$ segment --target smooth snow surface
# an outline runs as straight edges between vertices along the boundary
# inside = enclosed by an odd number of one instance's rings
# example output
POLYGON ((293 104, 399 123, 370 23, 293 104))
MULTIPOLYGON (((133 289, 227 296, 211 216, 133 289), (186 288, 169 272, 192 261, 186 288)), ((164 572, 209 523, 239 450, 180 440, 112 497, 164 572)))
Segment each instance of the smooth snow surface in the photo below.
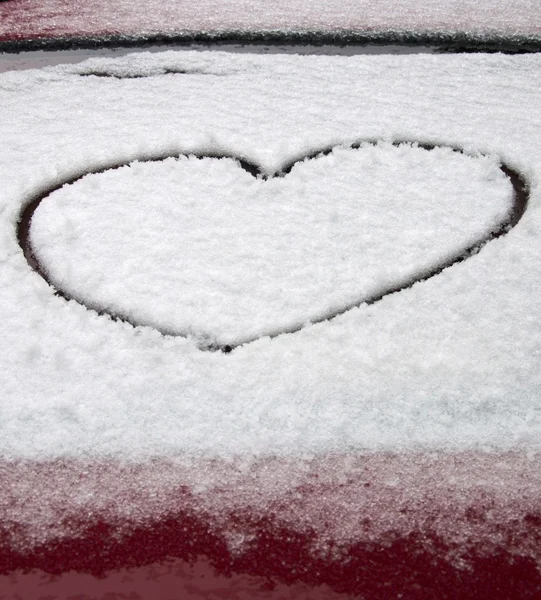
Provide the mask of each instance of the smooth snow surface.
POLYGON ((388 286, 406 282, 452 256, 458 256, 505 220, 512 207, 512 187, 495 159, 467 157, 444 147, 433 150, 386 144, 352 149, 337 148, 329 155, 297 163, 287 176, 266 180, 255 178, 230 158, 169 158, 162 162, 138 163, 88 176, 51 194, 44 200, 32 218, 31 241, 34 254, 55 285, 90 306, 100 307, 171 334, 191 334, 208 344, 233 345, 267 335, 293 330, 384 292, 388 286))
MULTIPOLYGON (((0 453, 4 458, 115 457, 138 460, 154 456, 311 456, 333 451, 384 452, 398 450, 540 450, 541 331, 539 178, 541 171, 541 57, 492 55, 363 57, 300 57, 168 52, 89 61, 82 64, 0 75, 0 329, 4 350, 0 356, 0 453), (309 226, 308 214, 328 225, 341 222, 339 245, 319 249, 305 266, 315 283, 332 288, 326 269, 333 252, 347 252, 347 234, 364 213, 351 210, 348 161, 374 161, 366 182, 361 168, 354 176, 362 188, 389 190, 400 186, 407 199, 416 198, 408 189, 410 169, 400 178, 382 181, 387 157, 393 170, 404 168, 418 153, 423 185, 427 184, 423 218, 396 212, 397 227, 416 227, 427 240, 426 251, 445 252, 433 240, 461 245, 466 223, 472 236, 489 227, 508 202, 509 186, 494 164, 498 157, 524 174, 531 187, 531 203, 522 221, 505 236, 487 244, 480 253, 438 275, 371 306, 361 305, 338 318, 272 339, 264 338, 227 354, 200 351, 195 338, 165 337, 150 328, 134 328, 62 299, 27 265, 17 241, 16 226, 23 206, 45 190, 71 178, 110 164, 177 154, 229 154, 260 165, 268 175, 312 151, 369 140, 407 140, 456 146, 493 158, 475 159, 444 151, 432 154, 405 146, 402 163, 388 145, 357 151, 337 150, 335 154, 301 163, 284 179, 257 180, 230 161, 172 161, 131 167, 89 177, 71 187, 89 192, 78 211, 44 203, 59 219, 83 218, 85 227, 67 222, 59 229, 58 244, 80 248, 77 241, 98 209, 103 227, 132 227, 129 244, 159 223, 140 206, 107 224, 108 217, 131 201, 122 178, 136 177, 134 202, 156 197, 160 169, 164 170, 164 185, 184 185, 185 212, 198 227, 203 217, 187 195, 216 202, 230 187, 240 186, 230 201, 249 202, 250 189, 261 203, 272 192, 309 226), (452 199, 460 186, 479 192, 470 208, 462 194, 458 208, 452 199), (449 218, 441 236, 425 229, 449 218), (430 186, 441 176, 443 192, 430 186)), ((394 269, 411 268, 418 260, 408 258, 407 239, 395 238, 405 253, 390 248, 394 269)), ((240 204, 222 215, 239 227, 260 225, 258 219, 247 219, 240 204)), ((272 226, 273 245, 288 234, 288 221, 277 219, 272 226)), ((362 248, 374 253, 389 238, 384 234, 362 248)), ((214 204, 208 219, 214 228, 221 214, 214 204)), ((366 214, 371 221, 382 218, 375 203, 366 214)), ((212 259, 231 261, 226 247, 212 259)), ((118 262, 126 260, 117 236, 118 262)), ((193 244, 198 232, 184 224, 193 244)), ((99 252, 79 268, 105 257, 99 252)), ((211 239, 197 242, 208 253, 211 239)), ((56 193, 59 199, 72 193, 69 188, 56 193)), ((101 249, 100 230, 91 228, 101 249)), ((131 270, 149 263, 146 255, 131 270)), ((251 245, 248 257, 258 259, 251 245)), ((364 232, 378 226, 370 221, 364 232)))
POLYGON ((535 35, 541 34, 541 6, 537 0, 511 0, 502 5, 501 0, 333 0, 274 0, 270 2, 254 2, 250 0, 203 0, 196 2, 185 0, 118 0, 112 4, 109 0, 93 0, 73 2, 62 0, 11 0, 0 4, 0 39, 14 39, 56 36, 135 35, 143 37, 155 34, 192 34, 228 32, 252 33, 264 31, 290 33, 309 31, 321 31, 339 34, 345 32, 384 33, 395 32, 458 32, 471 34, 535 35))

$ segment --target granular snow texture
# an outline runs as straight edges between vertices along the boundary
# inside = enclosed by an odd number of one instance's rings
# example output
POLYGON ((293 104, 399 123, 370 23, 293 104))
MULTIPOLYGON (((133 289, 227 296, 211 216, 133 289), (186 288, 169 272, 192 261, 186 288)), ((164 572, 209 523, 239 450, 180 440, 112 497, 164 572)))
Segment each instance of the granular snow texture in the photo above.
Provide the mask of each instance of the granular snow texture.
MULTIPOLYGON (((541 442, 540 289, 541 57, 504 55, 336 57, 265 56, 168 52, 89 61, 82 64, 0 74, 0 329, 4 350, 0 355, 0 455, 3 461, 2 521, 21 547, 71 533, 69 521, 56 516, 108 510, 134 523, 165 515, 181 489, 214 513, 256 505, 262 511, 284 505, 284 519, 344 541, 357 534, 362 505, 376 518, 375 535, 432 528, 457 547, 491 537, 491 548, 506 543, 504 524, 519 523, 512 551, 538 560, 538 548, 522 516, 535 513, 541 487, 537 478, 541 442), (128 245, 157 224, 164 229, 163 198, 157 216, 139 207, 121 223, 122 208, 129 200, 123 178, 141 177, 131 188, 138 204, 156 197, 160 168, 187 186, 182 197, 185 213, 194 223, 183 231, 193 243, 202 219, 197 201, 217 202, 231 185, 262 190, 271 189, 308 227, 310 215, 318 225, 309 237, 311 243, 344 215, 343 236, 355 211, 340 212, 338 203, 352 200, 346 177, 333 179, 352 160, 360 188, 400 188, 406 199, 420 201, 408 187, 408 177, 381 182, 386 156, 396 166, 418 155, 426 188, 421 219, 397 210, 396 229, 408 228, 391 252, 391 271, 411 259, 400 252, 416 228, 436 261, 441 258, 440 238, 454 251, 465 233, 475 236, 490 230, 509 206, 509 183, 497 167, 501 160, 522 174, 529 185, 530 203, 522 220, 508 234, 488 243, 478 254, 411 288, 291 334, 263 338, 227 353, 201 351, 196 337, 164 336, 154 329, 115 321, 59 296, 26 262, 16 236, 22 208, 49 189, 82 174, 115 164, 170 155, 228 155, 256 164, 268 175, 315 151, 340 146, 333 154, 298 164, 284 179, 256 180, 230 160, 184 160, 134 165, 87 178, 56 192, 41 205, 53 222, 65 220, 54 242, 78 252, 80 236, 89 226, 100 252, 111 240, 99 239, 110 210, 128 245), (435 154, 410 145, 395 148, 390 143, 401 140, 463 148, 464 156, 444 149, 435 154), (314 519, 300 523, 289 493, 297 491, 302 513, 314 519), (485 506, 475 530, 466 506, 485 506), (345 493, 319 514, 324 493, 345 493), (385 143, 356 151, 345 147, 380 138, 385 143), (361 495, 365 474, 381 493, 361 495), (365 179, 361 162, 364 151, 373 163, 365 179), (97 465, 85 486, 84 464, 97 465), (431 493, 436 509, 426 512, 431 493), (128 487, 142 473, 141 486, 128 487), (89 187, 86 199, 75 192, 89 187), (351 520, 340 517, 352 507, 351 520)), ((331 258, 314 252, 319 261, 306 261, 307 279, 324 285, 331 258)), ((221 214, 243 230, 260 222, 217 207, 209 211, 209 221, 221 214)), ((366 232, 375 230, 384 216, 375 203, 367 214, 366 232)), ((241 331, 247 323, 235 323, 237 306, 226 293, 225 317, 241 331)), ((231 548, 242 548, 251 531, 229 531, 231 548)), ((273 245, 287 234, 288 220, 272 224, 273 245)), ((71 283, 85 262, 78 259, 62 276, 71 283)), ((388 242, 385 234, 365 247, 369 254, 388 242)), ((115 239, 118 263, 127 260, 121 242, 115 239)), ((205 239, 197 241, 201 252, 209 252, 205 239)), ((43 250, 58 248, 49 236, 43 250)), ((150 308, 160 309, 160 295, 150 308)), ((97 252, 86 265, 104 256, 97 252)))
MULTIPOLYGON (((0 452, 6 457, 55 457, 87 454, 138 457, 183 453, 242 454, 318 452, 349 447, 359 450, 439 449, 539 447, 541 416, 537 405, 539 337, 536 253, 539 77, 538 56, 293 57, 169 52, 90 61, 80 65, 4 74, 0 77, 2 226, 2 336, 9 351, 1 355, 0 452), (501 158, 531 181, 531 204, 523 220, 507 235, 488 244, 479 254, 429 280, 375 304, 350 310, 340 317, 271 340, 263 338, 228 355, 201 353, 196 338, 164 337, 151 328, 138 328, 100 316, 76 303, 63 300, 27 265, 16 239, 16 225, 23 205, 47 188, 105 165, 167 154, 224 154, 246 158, 269 173, 314 150, 378 138, 443 143, 501 158), (119 78, 89 75, 108 70, 119 78)), ((217 161, 224 189, 245 177, 253 190, 275 189, 289 211, 302 210, 297 198, 324 190, 343 161, 360 159, 363 151, 342 151, 297 165, 287 177, 261 182, 228 161, 217 161), (298 191, 288 194, 289 177, 298 191), (313 169, 323 181, 315 185, 313 169)), ((505 206, 508 184, 488 158, 477 165, 480 189, 494 190, 483 231, 505 206)), ((101 178, 117 178, 147 167, 141 165, 90 177, 71 187, 99 185, 101 178)), ((323 211, 311 210, 314 220, 334 215, 331 204, 346 201, 333 192, 329 186, 323 211)), ((325 262, 306 261, 307 279, 326 280, 325 262)), ((428 176, 425 203, 456 200, 431 188, 428 176)), ((131 234, 134 238, 155 225, 149 213, 131 234)), ((397 214, 397 221, 422 231, 424 222, 397 214)), ((218 186, 218 174, 189 188, 204 196, 200 185, 218 186)), ((377 229, 378 211, 374 204, 364 231, 377 229)), ((436 171, 437 155, 403 147, 404 156, 424 152, 436 171)), ((450 159, 473 167, 476 161, 448 152, 450 159)), ((58 243, 76 234, 68 222, 58 243)), ((288 221, 273 223, 273 237, 280 226, 287 236, 288 221)), ((101 202, 115 203, 121 197, 105 195, 101 202)), ((437 207, 450 218, 456 207, 437 207)), ((372 148, 376 163, 386 152, 372 148)), ((481 202, 467 194, 460 202, 481 202)), ((430 241, 426 251, 440 257, 430 241)), ((205 160, 188 168, 205 169, 205 160)), ((454 236, 451 221, 444 234, 454 236)), ((160 296, 152 304, 160 310, 160 296)))
POLYGON ((512 0, 503 4, 498 0, 400 0, 334 0, 330 1, 276 0, 269 2, 255 2, 251 0, 205 0, 200 2, 157 0, 120 0, 113 3, 107 0, 96 0, 69 2, 62 0, 43 0, 38 3, 28 0, 12 0, 0 3, 0 41, 58 37, 134 36, 140 38, 162 36, 219 35, 225 33, 234 33, 242 37, 265 33, 296 34, 306 32, 321 32, 335 35, 360 33, 365 35, 401 33, 419 34, 458 33, 479 36, 504 36, 539 37, 541 33, 541 8, 537 0, 512 0))
POLYGON ((432 267, 461 254, 504 222, 511 212, 512 187, 495 159, 467 157, 446 148, 427 150, 406 145, 395 147, 388 144, 357 149, 335 148, 331 154, 298 163, 287 176, 264 180, 251 175, 231 159, 166 159, 162 162, 139 163, 89 176, 48 196, 32 217, 31 244, 35 256, 56 286, 87 304, 173 334, 191 334, 210 345, 234 345, 260 337, 291 331, 382 294, 389 287, 415 279, 432 267))

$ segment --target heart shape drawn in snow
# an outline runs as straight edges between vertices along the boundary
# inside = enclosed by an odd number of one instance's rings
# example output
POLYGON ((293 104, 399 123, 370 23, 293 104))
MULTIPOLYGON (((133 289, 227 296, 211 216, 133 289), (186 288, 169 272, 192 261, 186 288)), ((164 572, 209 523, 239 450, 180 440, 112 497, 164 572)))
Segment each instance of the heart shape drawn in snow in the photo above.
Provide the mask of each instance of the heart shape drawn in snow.
POLYGON ((306 325, 332 318, 363 302, 371 303, 442 271, 517 224, 525 209, 528 195, 522 177, 493 156, 467 154, 453 147, 366 142, 347 147, 339 146, 304 157, 273 176, 264 176, 257 166, 229 157, 184 155, 118 164, 81 176, 34 199, 22 213, 19 238, 28 260, 59 293, 100 312, 140 325, 152 326, 165 334, 196 336, 202 348, 228 350, 261 337, 294 332, 306 325))

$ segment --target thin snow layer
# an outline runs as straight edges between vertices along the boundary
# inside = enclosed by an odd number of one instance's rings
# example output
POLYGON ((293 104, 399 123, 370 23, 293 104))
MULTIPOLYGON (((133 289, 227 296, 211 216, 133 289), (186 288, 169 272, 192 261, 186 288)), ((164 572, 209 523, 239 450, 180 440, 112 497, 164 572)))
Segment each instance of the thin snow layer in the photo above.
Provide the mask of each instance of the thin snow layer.
POLYGON ((168 158, 162 162, 138 163, 88 176, 49 195, 32 218, 31 245, 37 259, 55 285, 83 302, 172 334, 191 334, 210 345, 234 345, 260 337, 301 328, 305 323, 320 320, 385 292, 389 287, 418 278, 429 269, 458 255, 497 228, 510 214, 513 188, 494 158, 464 156, 444 147, 430 151, 416 147, 385 144, 354 149, 336 148, 331 154, 297 163, 288 175, 267 180, 254 177, 231 158, 168 158))
MULTIPOLYGON (((79 461, 0 463, 0 529, 9 549, 24 552, 51 541, 84 537, 86 529, 104 522, 113 525, 117 540, 135 529, 150 529, 164 519, 180 522, 188 515, 199 520, 212 535, 223 539, 232 557, 241 556, 262 541, 266 547, 283 526, 296 539, 308 538, 311 552, 326 564, 343 561, 351 545, 361 544, 375 549, 419 533, 427 549, 464 570, 471 558, 471 550, 480 556, 509 555, 529 556, 540 565, 538 534, 540 474, 539 454, 460 452, 444 454, 377 454, 357 456, 351 453, 330 455, 306 462, 297 457, 246 461, 202 461, 194 466, 180 460, 156 461, 140 464, 79 461)), ((292 570, 306 559, 303 550, 283 559, 292 570)))
POLYGON ((322 31, 335 33, 356 31, 367 33, 396 31, 425 32, 458 32, 478 34, 537 35, 541 33, 541 9, 538 0, 509 0, 503 8, 500 0, 400 0, 323 0, 307 2, 303 0, 274 0, 270 2, 255 2, 251 0, 202 0, 196 3, 186 0, 122 0, 112 3, 107 0, 90 0, 83 2, 66 2, 62 0, 42 0, 38 3, 28 0, 12 0, 0 4, 0 39, 17 39, 56 36, 88 36, 104 34, 123 35, 182 34, 197 33, 277 31, 285 32, 322 31))
MULTIPOLYGON (((79 65, 0 75, 0 329, 4 350, 0 356, 0 453, 3 458, 106 457, 139 460, 153 456, 310 456, 332 451, 378 452, 408 450, 541 449, 540 368, 541 265, 538 259, 541 242, 539 177, 541 173, 541 57, 499 55, 360 57, 262 56, 171 52, 134 55, 116 61, 98 59, 79 65), (17 242, 16 225, 23 206, 44 191, 75 176, 112 164, 173 154, 227 154, 248 159, 270 174, 311 151, 378 138, 446 144, 497 156, 524 174, 531 186, 530 206, 521 222, 505 236, 487 244, 480 253, 407 290, 294 333, 259 340, 227 354, 200 351, 194 338, 163 336, 155 330, 114 321, 58 296, 28 265, 17 242), (110 70, 139 78, 96 77, 110 70)), ((223 161, 224 181, 243 176, 233 163, 223 161)), ((323 169, 324 159, 316 159, 300 169, 323 169)), ((277 183, 249 181, 260 188, 277 183)), ((304 185, 313 186, 311 173, 304 185)))

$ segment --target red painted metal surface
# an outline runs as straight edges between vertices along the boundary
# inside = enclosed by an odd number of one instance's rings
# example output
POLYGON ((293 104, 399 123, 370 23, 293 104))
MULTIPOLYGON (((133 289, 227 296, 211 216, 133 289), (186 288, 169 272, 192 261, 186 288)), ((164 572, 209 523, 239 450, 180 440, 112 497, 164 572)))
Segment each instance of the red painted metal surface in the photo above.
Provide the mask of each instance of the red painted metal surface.
MULTIPOLYGON (((271 600, 335 600, 357 598, 384 600, 393 598, 416 599, 510 600, 541 597, 539 573, 531 561, 502 554, 488 557, 472 556, 472 567, 464 571, 451 568, 441 556, 428 554, 422 551, 414 536, 395 542, 391 547, 355 548, 341 565, 307 559, 305 549, 308 539, 288 539, 288 532, 270 535, 266 542, 234 567, 218 550, 210 557, 199 557, 192 562, 169 558, 163 558, 142 566, 126 566, 159 555, 170 540, 178 534, 178 523, 167 522, 153 531, 139 532, 120 548, 107 552, 108 571, 98 576, 88 574, 85 568, 92 568, 95 556, 108 542, 106 525, 99 526, 85 539, 51 548, 37 563, 48 563, 47 571, 35 570, 26 574, 19 570, 9 576, 0 576, 0 599, 49 600, 112 599, 116 598, 186 600, 208 598, 230 600, 266 599, 271 600)), ((205 551, 209 542, 201 540, 192 547, 194 553, 205 551)), ((36 556, 20 561, 28 567, 36 561, 36 556)), ((437 549, 439 540, 433 540, 437 549)))

